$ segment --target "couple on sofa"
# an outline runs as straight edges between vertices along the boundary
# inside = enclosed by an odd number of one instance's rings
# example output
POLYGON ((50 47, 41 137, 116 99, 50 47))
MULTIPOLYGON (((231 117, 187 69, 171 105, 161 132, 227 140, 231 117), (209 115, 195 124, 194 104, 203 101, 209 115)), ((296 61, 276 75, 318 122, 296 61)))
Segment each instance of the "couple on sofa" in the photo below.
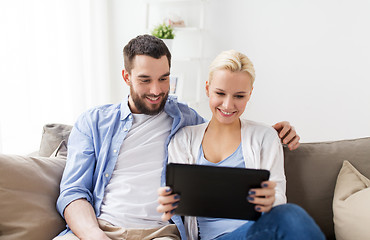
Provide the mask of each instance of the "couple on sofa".
POLYGON ((206 88, 212 115, 211 121, 207 122, 192 109, 168 96, 171 55, 167 47, 160 39, 147 35, 141 35, 131 40, 124 48, 124 64, 125 68, 122 72, 123 79, 130 88, 130 95, 120 104, 100 106, 89 110, 80 116, 73 128, 68 141, 68 157, 61 183, 60 195, 57 202, 57 208, 69 226, 55 240, 76 239, 188 239, 289 239, 324 239, 324 236, 312 218, 301 208, 295 205, 286 204, 283 156, 279 135, 292 151, 299 146, 299 139, 294 130, 287 122, 278 123, 272 128, 259 123, 240 119, 252 92, 255 75, 253 65, 245 55, 235 51, 224 51, 212 62, 206 88), (270 170, 271 174, 269 181, 263 182, 261 188, 251 189, 246 200, 255 204, 255 210, 264 213, 256 222, 243 220, 185 217, 185 227, 181 216, 176 216, 176 208, 182 196, 172 193, 170 188, 165 187, 165 177, 164 170, 167 162, 177 162, 194 164, 250 168, 261 168, 270 170))

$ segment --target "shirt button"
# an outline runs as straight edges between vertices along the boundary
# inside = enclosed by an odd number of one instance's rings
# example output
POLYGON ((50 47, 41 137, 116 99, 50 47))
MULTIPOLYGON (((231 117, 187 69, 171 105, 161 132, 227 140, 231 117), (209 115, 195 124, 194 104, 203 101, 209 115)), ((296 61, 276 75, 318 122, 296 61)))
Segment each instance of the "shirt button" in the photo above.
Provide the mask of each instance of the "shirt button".
POLYGON ((129 119, 132 119, 132 116, 130 114, 129 119))
POLYGON ((126 128, 124 128, 124 131, 127 132, 129 130, 126 128))
POLYGON ((107 173, 106 172, 105 177, 109 177, 109 174, 107 173))
POLYGON ((116 149, 112 151, 115 153, 118 151, 116 149))

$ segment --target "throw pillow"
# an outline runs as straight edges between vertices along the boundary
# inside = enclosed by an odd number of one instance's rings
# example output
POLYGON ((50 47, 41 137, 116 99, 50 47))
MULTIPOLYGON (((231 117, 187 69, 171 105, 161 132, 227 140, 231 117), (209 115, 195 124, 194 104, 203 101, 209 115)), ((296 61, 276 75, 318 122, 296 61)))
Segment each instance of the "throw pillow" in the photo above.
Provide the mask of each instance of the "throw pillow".
POLYGON ((17 240, 21 239, 40 240, 50 240, 65 229, 65 222, 56 210, 56 201, 59 194, 59 185, 65 164, 65 160, 60 158, 30 157, 0 154, 0 240, 17 240))
POLYGON ((369 205, 370 201, 370 180, 364 176, 347 161, 344 161, 338 176, 335 189, 333 202, 334 224, 336 239, 339 240, 368 239, 370 235, 370 230, 369 226, 370 218, 370 209, 369 205))
POLYGON ((66 140, 62 140, 62 141, 56 149, 50 156, 50 157, 54 157, 66 159, 67 157, 67 145, 66 140))
POLYGON ((47 124, 43 126, 43 131, 39 152, 39 156, 45 157, 49 157, 57 148, 64 139, 66 143, 68 142, 68 138, 72 128, 72 126, 63 124, 47 124))

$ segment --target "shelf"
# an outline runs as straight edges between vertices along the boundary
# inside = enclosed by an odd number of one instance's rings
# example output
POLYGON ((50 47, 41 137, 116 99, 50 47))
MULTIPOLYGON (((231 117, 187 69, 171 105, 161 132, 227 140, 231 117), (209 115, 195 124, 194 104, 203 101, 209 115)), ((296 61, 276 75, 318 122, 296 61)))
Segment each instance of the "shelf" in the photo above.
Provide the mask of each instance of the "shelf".
POLYGON ((153 27, 159 22, 169 18, 180 19, 185 22, 185 26, 174 26, 175 38, 173 42, 173 46, 171 50, 173 66, 172 71, 179 79, 176 94, 180 100, 190 101, 200 102, 204 94, 203 80, 207 78, 205 65, 209 59, 204 56, 204 37, 207 32, 204 25, 205 20, 206 4, 210 0, 142 0, 146 5, 146 13, 145 26, 146 32, 150 34, 153 27), (193 71, 187 71, 190 67, 193 71))
MULTIPOLYGON (((174 31, 175 33, 178 32, 200 32, 204 31, 204 29, 197 27, 174 27, 174 31)), ((146 32, 149 34, 151 34, 152 29, 146 29, 146 32)))
POLYGON ((174 30, 177 31, 195 31, 193 32, 198 31, 203 31, 203 29, 198 27, 174 27, 174 30))

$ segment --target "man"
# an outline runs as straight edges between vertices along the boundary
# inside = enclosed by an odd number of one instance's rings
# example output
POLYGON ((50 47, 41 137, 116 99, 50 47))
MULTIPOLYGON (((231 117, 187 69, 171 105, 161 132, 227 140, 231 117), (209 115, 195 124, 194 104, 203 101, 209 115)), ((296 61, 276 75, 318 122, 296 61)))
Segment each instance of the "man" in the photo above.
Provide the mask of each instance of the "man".
MULTIPOLYGON (((171 55, 165 44, 159 39, 149 35, 142 35, 131 40, 124 48, 124 60, 125 68, 122 72, 123 79, 130 88, 130 95, 120 104, 101 106, 90 110, 81 115, 74 126, 68 141, 68 157, 61 183, 60 195, 57 202, 58 211, 66 220, 68 227, 57 239, 168 239, 186 239, 184 228, 180 217, 174 217, 172 223, 161 221, 161 214, 156 211, 157 203, 157 188, 166 181, 164 176, 167 156, 167 146, 171 138, 181 127, 203 123, 204 119, 192 109, 183 104, 177 102, 175 98, 168 96, 171 55)), ((285 121, 274 126, 284 138, 284 143, 289 143, 289 148, 294 149, 299 146, 299 138, 292 127, 285 121)))

